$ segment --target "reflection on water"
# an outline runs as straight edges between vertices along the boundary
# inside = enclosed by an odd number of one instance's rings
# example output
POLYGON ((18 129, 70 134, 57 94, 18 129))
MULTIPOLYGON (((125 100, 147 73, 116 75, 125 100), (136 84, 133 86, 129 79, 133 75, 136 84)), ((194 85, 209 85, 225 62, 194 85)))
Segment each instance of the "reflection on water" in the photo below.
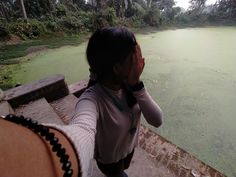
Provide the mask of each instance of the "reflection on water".
MULTIPOLYGON (((154 98, 161 106, 165 115, 164 125, 158 130, 152 128, 160 134, 215 168, 223 172, 230 177, 236 177, 236 131, 235 127, 236 103, 236 71, 235 67, 236 63, 236 47, 235 43, 236 39, 236 28, 232 27, 218 27, 216 28, 202 28, 171 30, 154 33, 147 35, 138 35, 138 40, 141 45, 146 60, 146 64, 142 79, 154 98)), ((49 52, 36 58, 30 62, 21 66, 22 70, 16 73, 15 79, 22 82, 27 82, 38 79, 53 73, 61 73, 65 75, 68 82, 73 83, 87 76, 88 67, 85 61, 85 48, 86 44, 76 47, 67 47, 49 52)))

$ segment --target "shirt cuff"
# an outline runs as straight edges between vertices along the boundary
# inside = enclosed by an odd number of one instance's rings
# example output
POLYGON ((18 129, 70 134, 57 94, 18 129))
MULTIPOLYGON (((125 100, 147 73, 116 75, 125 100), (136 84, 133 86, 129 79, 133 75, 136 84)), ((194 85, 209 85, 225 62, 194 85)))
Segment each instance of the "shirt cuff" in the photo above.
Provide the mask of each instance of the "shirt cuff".
POLYGON ((130 87, 133 92, 139 91, 144 88, 144 85, 142 81, 139 82, 134 85, 130 87))

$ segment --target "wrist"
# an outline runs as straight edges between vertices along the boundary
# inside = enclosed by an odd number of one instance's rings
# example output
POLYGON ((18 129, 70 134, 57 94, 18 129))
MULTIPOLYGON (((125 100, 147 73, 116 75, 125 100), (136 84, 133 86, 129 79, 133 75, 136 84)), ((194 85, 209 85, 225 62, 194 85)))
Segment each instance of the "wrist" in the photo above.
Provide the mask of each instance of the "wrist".
POLYGON ((136 91, 138 91, 144 88, 144 85, 142 81, 138 81, 138 82, 130 86, 131 90, 135 92, 136 91))

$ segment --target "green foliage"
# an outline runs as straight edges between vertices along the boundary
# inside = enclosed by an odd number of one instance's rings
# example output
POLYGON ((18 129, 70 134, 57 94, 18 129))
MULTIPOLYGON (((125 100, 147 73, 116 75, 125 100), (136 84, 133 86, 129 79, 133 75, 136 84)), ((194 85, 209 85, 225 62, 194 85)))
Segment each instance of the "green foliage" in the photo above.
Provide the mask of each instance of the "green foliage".
POLYGON ((145 9, 139 4, 135 2, 134 1, 133 6, 129 7, 125 12, 125 16, 128 18, 133 16, 140 17, 138 18, 142 19, 145 13, 145 9))
POLYGON ((129 24, 130 27, 141 28, 149 25, 146 23, 145 24, 144 17, 144 16, 141 18, 137 16, 134 16, 129 19, 129 22, 130 26, 129 24))
POLYGON ((151 0, 153 1, 152 4, 152 5, 156 4, 154 5, 158 5, 159 9, 162 10, 166 9, 173 8, 173 7, 175 4, 174 0, 151 0))
MULTIPOLYGON (((24 0, 24 3, 27 14, 27 16, 31 18, 35 18, 39 19, 45 16, 51 15, 54 9, 54 5, 52 1, 50 0, 24 0)), ((17 0, 16 5, 20 11, 21 11, 19 3, 17 0)))
POLYGON ((175 19, 176 23, 179 24, 189 24, 191 21, 190 17, 184 13, 181 13, 177 15, 175 19))
POLYGON ((191 0, 189 1, 191 5, 190 8, 196 10, 200 10, 205 6, 206 0, 191 0))
POLYGON ((126 18, 129 18, 126 20, 127 22, 126 26, 125 24, 124 26, 134 27, 139 28, 146 26, 145 21, 144 23, 144 19, 146 12, 146 11, 143 6, 136 2, 134 2, 132 7, 128 8, 125 13, 126 18))
POLYGON ((86 35, 82 36, 84 37, 72 36, 51 38, 42 40, 33 40, 27 41, 23 43, 15 45, 11 45, 1 46, 0 49, 0 63, 9 59, 22 57, 27 55, 28 54, 27 51, 28 48, 34 46, 38 46, 42 45, 48 48, 57 48, 66 45, 77 45, 86 40, 86 35))
POLYGON ((117 18, 115 9, 110 7, 106 7, 108 8, 99 11, 95 14, 94 21, 94 29, 100 28, 108 26, 115 26, 117 22, 117 18))
POLYGON ((219 1, 219 2, 217 10, 220 17, 221 15, 221 18, 226 19, 224 18, 233 19, 235 20, 236 18, 236 1, 234 0, 223 0, 219 1))
POLYGON ((76 18, 75 16, 64 16, 64 17, 60 19, 58 23, 59 23, 62 29, 68 33, 72 34, 74 33, 78 33, 82 31, 84 27, 84 25, 80 18, 76 18))
POLYGON ((205 7, 206 0, 190 0, 192 5, 190 10, 182 13, 180 7, 174 7, 175 4, 174 0, 111 0, 107 1, 103 0, 99 0, 97 6, 93 3, 85 3, 92 1, 78 0, 24 0, 26 11, 29 18, 28 22, 21 20, 22 16, 20 5, 20 1, 16 0, 3 0, 0 4, 0 37, 3 38, 12 33, 24 39, 34 39, 48 34, 53 35, 78 34, 88 31, 93 31, 100 27, 120 25, 130 27, 141 28, 145 26, 176 25, 182 24, 186 25, 199 24, 199 25, 206 24, 210 22, 216 22, 220 23, 230 21, 235 23, 236 19, 236 0, 218 0, 216 4, 210 8, 211 7, 205 7))
POLYGON ((58 3, 56 6, 56 12, 55 12, 57 17, 62 17, 66 15, 67 11, 67 9, 65 5, 58 3))
POLYGON ((6 26, 8 23, 6 19, 2 18, 0 18, 0 38, 4 38, 8 37, 10 33, 8 29, 7 30, 6 26))
POLYGON ((147 9, 145 14, 144 17, 144 23, 145 21, 148 25, 153 26, 159 26, 160 22, 160 11, 158 7, 159 6, 152 6, 151 8, 147 9))
POLYGON ((0 38, 5 38, 9 36, 9 33, 7 29, 3 27, 0 27, 0 38))
POLYGON ((61 31, 61 29, 59 25, 57 20, 55 19, 47 21, 44 22, 46 26, 46 28, 52 32, 57 32, 61 31))
POLYGON ((173 7, 175 8, 170 8, 164 9, 162 13, 161 14, 162 23, 165 24, 169 24, 173 23, 174 19, 178 16, 176 15, 179 15, 181 10, 179 7, 173 7))
POLYGON ((32 39, 39 38, 37 37, 41 36, 47 32, 46 28, 43 22, 37 21, 39 20, 34 19, 27 21, 27 22, 21 19, 16 20, 18 21, 9 24, 7 28, 8 28, 10 32, 22 38, 23 39, 27 39, 27 38, 32 39))
POLYGON ((0 89, 4 90, 3 91, 11 88, 14 87, 14 84, 12 80, 12 74, 14 71, 13 72, 12 67, 6 67, 0 66, 0 89))
POLYGON ((80 10, 77 15, 77 18, 81 18, 80 19, 82 22, 85 30, 88 31, 93 31, 94 29, 94 23, 96 15, 95 11, 86 11, 88 12, 80 10))

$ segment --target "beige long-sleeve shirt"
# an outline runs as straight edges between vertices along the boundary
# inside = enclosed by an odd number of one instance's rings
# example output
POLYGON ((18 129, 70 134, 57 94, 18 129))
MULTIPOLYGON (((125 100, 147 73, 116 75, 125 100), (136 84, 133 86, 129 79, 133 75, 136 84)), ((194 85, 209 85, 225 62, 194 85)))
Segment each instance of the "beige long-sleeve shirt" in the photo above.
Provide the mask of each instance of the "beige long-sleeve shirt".
POLYGON ((111 90, 99 84, 96 84, 85 91, 80 97, 75 110, 75 114, 69 125, 61 126, 57 125, 53 125, 53 127, 57 128, 63 132, 72 142, 77 150, 77 151, 82 169, 82 175, 83 177, 87 176, 90 161, 94 156, 99 162, 106 163, 111 163, 116 162, 123 158, 137 146, 138 142, 138 134, 140 123, 141 111, 148 123, 158 128, 162 123, 162 112, 159 106, 150 96, 145 88, 139 91, 132 93, 137 100, 137 104, 131 108, 129 108, 126 102, 124 91, 122 89, 117 91, 111 90), (122 109, 118 108, 114 102, 118 102, 122 109), (130 130, 134 128, 138 129, 135 132, 130 130))

